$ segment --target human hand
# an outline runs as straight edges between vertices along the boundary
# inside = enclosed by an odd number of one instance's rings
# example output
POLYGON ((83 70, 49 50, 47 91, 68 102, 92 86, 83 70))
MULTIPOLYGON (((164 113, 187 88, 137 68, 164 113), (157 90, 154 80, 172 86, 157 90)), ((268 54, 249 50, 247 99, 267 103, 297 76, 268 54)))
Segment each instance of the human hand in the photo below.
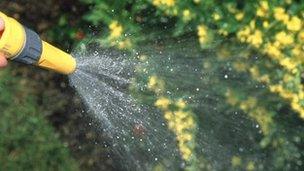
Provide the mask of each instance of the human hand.
MULTIPOLYGON (((7 60, 4 54, 0 52, 0 68, 2 68, 6 66, 7 64, 7 60)), ((4 27, 4 23, 3 19, 0 18, 0 38, 1 40, 2 33, 4 29, 5 25, 4 27)))

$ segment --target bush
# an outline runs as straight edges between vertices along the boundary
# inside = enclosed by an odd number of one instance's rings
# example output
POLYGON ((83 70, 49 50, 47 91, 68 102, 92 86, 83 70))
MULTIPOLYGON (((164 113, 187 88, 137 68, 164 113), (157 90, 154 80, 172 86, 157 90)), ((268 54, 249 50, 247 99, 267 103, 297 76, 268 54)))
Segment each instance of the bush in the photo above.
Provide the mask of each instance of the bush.
MULTIPOLYGON (((146 98, 143 93, 133 89, 133 94, 147 103, 154 105, 163 112, 169 128, 176 134, 178 144, 182 159, 186 161, 186 169, 195 170, 199 168, 241 170, 301 170, 303 166, 303 143, 304 93, 302 76, 303 72, 303 49, 304 41, 303 18, 304 5, 303 1, 281 0, 261 1, 230 1, 196 0, 190 1, 174 0, 110 1, 88 0, 81 0, 89 9, 77 23, 79 30, 69 30, 68 36, 70 41, 89 36, 91 30, 102 32, 97 39, 102 44, 109 44, 120 49, 142 49, 141 45, 143 41, 162 40, 168 37, 176 37, 179 41, 181 36, 194 38, 184 38, 187 42, 176 45, 178 41, 164 42, 156 49, 165 49, 171 46, 172 50, 162 57, 172 57, 177 56, 176 49, 188 48, 190 51, 181 51, 178 56, 184 55, 184 63, 177 59, 170 64, 175 66, 173 72, 165 68, 170 62, 162 63, 166 58, 159 59, 154 51, 140 56, 140 60, 149 63, 146 70, 138 69, 136 82, 146 86, 145 93, 154 97, 146 98), (187 68, 179 69, 177 65, 185 66, 190 57, 195 56, 199 54, 188 67, 200 69, 196 72, 205 73, 210 76, 200 80, 200 74, 187 75, 187 68), (175 121, 174 117, 181 117, 187 121, 183 123, 175 121), (188 100, 193 94, 197 100, 188 100), (177 129, 182 123, 185 129, 177 129), (91 25, 92 29, 86 28, 87 23, 91 25), (198 48, 200 52, 192 52, 198 48)), ((68 29, 71 15, 65 14, 59 21, 59 26, 54 30, 68 29)))

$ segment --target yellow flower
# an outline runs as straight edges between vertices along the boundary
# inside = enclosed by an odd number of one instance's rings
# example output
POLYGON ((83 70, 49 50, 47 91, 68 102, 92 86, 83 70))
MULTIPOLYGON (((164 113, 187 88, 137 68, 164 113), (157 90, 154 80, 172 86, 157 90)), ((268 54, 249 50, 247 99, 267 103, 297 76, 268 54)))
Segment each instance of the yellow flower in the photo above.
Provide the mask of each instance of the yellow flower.
POLYGON ((192 153, 190 149, 186 147, 182 148, 180 150, 182 154, 182 158, 185 160, 189 160, 190 156, 191 158, 191 153, 192 153))
POLYGON ((265 10, 267 11, 269 8, 268 1, 264 0, 260 2, 260 7, 265 10))
POLYGON ((163 4, 167 5, 167 6, 171 7, 175 5, 175 0, 163 0, 163 4))
POLYGON ((266 53, 267 54, 271 57, 275 57, 273 58, 277 59, 282 56, 282 52, 273 44, 267 43, 269 44, 267 44, 265 49, 266 53))
POLYGON ((302 30, 298 35, 298 37, 299 41, 303 43, 304 41, 304 30, 302 30))
POLYGON ((286 68, 287 69, 291 71, 293 71, 293 69, 295 69, 297 65, 296 66, 296 62, 295 64, 290 58, 285 58, 281 60, 280 63, 280 64, 286 68))
POLYGON ((168 127, 169 129, 174 131, 175 125, 176 124, 172 121, 168 121, 168 127))
POLYGON ((190 15, 190 11, 191 10, 187 9, 183 11, 183 16, 185 17, 189 17, 190 15))
POLYGON ((182 99, 178 99, 175 103, 176 106, 180 109, 176 111, 170 111, 169 106, 169 105, 173 103, 167 98, 165 97, 160 97, 160 98, 156 100, 155 105, 157 107, 163 111, 164 113, 164 117, 167 121, 168 127, 171 131, 173 131, 176 136, 180 153, 183 159, 183 160, 188 161, 193 154, 194 151, 193 146, 189 145, 194 143, 195 133, 194 135, 195 122, 193 118, 193 114, 189 111, 185 111, 186 101, 185 103, 182 99))
POLYGON ((264 21, 263 24, 263 26, 266 30, 269 26, 269 22, 268 21, 264 21))
POLYGON ((187 117, 188 115, 188 113, 180 110, 175 112, 174 112, 176 119, 181 120, 187 117))
POLYGON ((197 29, 198 29, 198 33, 197 33, 199 38, 199 42, 202 44, 204 44, 208 41, 208 37, 207 28, 205 25, 199 25, 197 29))
POLYGON ((153 0, 152 3, 152 4, 156 6, 160 6, 162 4, 162 0, 153 0))
MULTIPOLYGON (((302 99, 303 101, 304 97, 304 92, 302 91, 300 91, 298 94, 300 99, 302 99)), ((302 88, 300 89, 302 90, 302 88)))
POLYGON ((254 162, 250 161, 247 165, 246 170, 249 171, 253 171, 255 169, 254 162))
POLYGON ((188 129, 193 128, 194 128, 195 124, 194 126, 195 123, 193 117, 188 117, 184 122, 185 125, 188 129))
POLYGON ((118 48, 121 49, 127 49, 131 47, 132 45, 130 39, 126 39, 123 41, 119 41, 118 44, 118 48))
POLYGON ((230 3, 227 5, 228 12, 229 11, 231 13, 236 13, 237 11, 237 10, 234 4, 230 3))
POLYGON ((251 30, 254 30, 256 27, 256 20, 251 20, 249 24, 251 30))
POLYGON ((292 2, 292 0, 286 0, 284 1, 288 4, 291 4, 292 2))
POLYGON ((160 97, 155 103, 154 105, 159 108, 162 109, 167 109, 170 104, 171 103, 169 99, 165 97, 160 97))
POLYGON ((183 19, 184 21, 188 21, 191 20, 191 13, 189 9, 185 9, 184 11, 183 9, 183 19))
POLYGON ((304 111, 303 109, 300 113, 300 116, 303 120, 304 118, 304 111))
POLYGON ((236 167, 241 165, 241 158, 238 156, 233 156, 231 160, 231 163, 233 167, 236 167))
POLYGON ((249 36, 251 32, 250 27, 247 26, 245 27, 237 33, 237 35, 238 39, 242 42, 245 42, 246 41, 248 36, 249 36))
POLYGON ((164 90, 165 84, 163 80, 158 78, 157 76, 153 75, 154 76, 150 76, 148 82, 148 89, 153 91, 158 94, 162 92, 164 90))
POLYGON ((186 103, 183 99, 179 99, 176 103, 176 106, 181 109, 184 109, 186 107, 186 103))
POLYGON ((202 25, 199 25, 198 28, 198 36, 203 37, 201 36, 206 36, 207 34, 207 30, 206 26, 202 25))
POLYGON ((267 1, 261 1, 260 4, 259 8, 257 10, 257 16, 264 17, 268 14, 269 6, 267 1))
POLYGON ((173 119, 174 115, 171 111, 166 111, 164 114, 164 118, 168 120, 169 120, 173 119))
POLYGON ((276 7, 274 10, 274 18, 279 21, 282 21, 283 23, 287 23, 289 19, 289 18, 288 14, 285 13, 285 9, 281 7, 276 7))
POLYGON ((287 22, 287 29, 291 31, 299 31, 301 29, 302 25, 301 21, 297 16, 293 16, 290 21, 287 22))
POLYGON ((275 93, 283 91, 283 89, 282 85, 270 85, 269 88, 271 92, 277 92, 275 93))
POLYGON ((200 0, 192 0, 194 1, 194 3, 198 4, 202 1, 200 0))
POLYGON ((155 76, 150 76, 148 84, 148 88, 151 89, 156 86, 157 82, 157 77, 155 76))
POLYGON ((220 35, 227 36, 228 35, 228 31, 225 30, 221 28, 221 29, 218 30, 218 32, 220 35))
POLYGON ((263 83, 269 83, 270 82, 270 78, 268 74, 267 76, 266 74, 258 78, 258 82, 259 81, 263 83))
MULTIPOLYGON (((300 100, 302 100, 304 96, 303 88, 300 84, 299 89, 301 90, 296 93, 291 92, 288 90, 284 89, 282 85, 270 85, 269 89, 270 89, 271 92, 278 93, 281 97, 290 101, 290 105, 293 110, 298 113, 301 118, 304 119, 304 109, 302 105, 301 107, 300 100)), ((291 79, 293 78, 289 78, 287 79, 291 79)))
POLYGON ((156 6, 165 5, 169 7, 171 7, 175 5, 175 0, 153 0, 152 3, 152 4, 156 6))
POLYGON ((192 134, 187 133, 182 135, 181 135, 180 139, 183 141, 191 141, 193 138, 192 134))
POLYGON ((303 108, 298 104, 300 103, 296 102, 292 101, 291 106, 294 110, 299 111, 303 108))
POLYGON ((301 52, 301 50, 300 46, 295 46, 292 50, 292 55, 296 57, 300 56, 301 52))
POLYGON ((235 15, 236 20, 241 21, 244 17, 244 13, 242 12, 240 12, 235 15))
POLYGON ((255 20, 252 20, 249 25, 250 26, 245 26, 242 30, 237 33, 237 38, 242 42, 246 42, 257 48, 258 48, 262 45, 263 41, 263 36, 261 31, 256 29, 255 28, 255 20))
POLYGON ((213 13, 213 15, 212 16, 215 21, 217 21, 221 19, 221 16, 217 13, 213 13))
POLYGON ((255 32, 247 38, 247 42, 257 48, 260 47, 260 46, 263 42, 262 36, 262 32, 259 30, 255 30, 255 32))
POLYGON ((117 22, 119 21, 114 21, 109 25, 110 33, 110 38, 117 38, 121 36, 123 31, 123 27, 117 22))
MULTIPOLYGON (((185 131, 185 126, 186 125, 182 124, 182 120, 178 118, 177 119, 176 117, 174 122, 176 126, 175 126, 174 130, 177 135, 183 134, 184 129, 185 131)), ((179 137, 178 138, 179 140, 179 137)))
POLYGON ((289 45, 293 43, 294 41, 294 40, 292 36, 293 35, 287 34, 285 33, 287 32, 282 31, 278 33, 277 33, 275 37, 278 42, 285 46, 285 45, 289 45))

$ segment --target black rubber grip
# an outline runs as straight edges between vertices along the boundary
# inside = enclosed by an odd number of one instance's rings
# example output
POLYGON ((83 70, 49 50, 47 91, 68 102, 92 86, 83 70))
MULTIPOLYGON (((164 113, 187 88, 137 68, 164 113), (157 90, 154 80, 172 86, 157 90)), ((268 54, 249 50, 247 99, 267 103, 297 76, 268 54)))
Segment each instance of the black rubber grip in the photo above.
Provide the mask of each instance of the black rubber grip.
POLYGON ((27 64, 34 64, 38 62, 41 56, 42 52, 42 41, 37 33, 25 27, 24 27, 26 35, 26 41, 21 53, 12 59, 15 60, 15 61, 27 64))

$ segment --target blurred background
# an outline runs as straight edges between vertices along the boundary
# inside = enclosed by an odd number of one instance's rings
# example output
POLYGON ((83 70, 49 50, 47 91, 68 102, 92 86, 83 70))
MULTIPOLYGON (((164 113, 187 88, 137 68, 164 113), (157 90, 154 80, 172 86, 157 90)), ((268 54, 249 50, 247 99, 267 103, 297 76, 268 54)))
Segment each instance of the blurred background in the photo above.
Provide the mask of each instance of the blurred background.
MULTIPOLYGON (((168 49, 168 56, 178 56, 185 60, 171 63, 177 67, 173 72, 160 67, 172 62, 164 58, 153 58, 154 50, 138 57, 139 61, 149 63, 148 70, 137 68, 134 84, 129 86, 132 95, 141 101, 157 108, 163 116, 170 131, 176 135, 176 141, 180 156, 184 163, 180 170, 303 170, 304 166, 304 89, 303 85, 304 39, 304 1, 300 0, 243 1, 191 0, 187 1, 177 0, 122 0, 118 1, 106 0, 0 0, 0 10, 38 32, 46 40, 71 53, 79 42, 93 39, 104 47, 113 47, 122 51, 131 51, 136 48, 148 50, 149 46, 142 47, 143 42, 149 42, 157 49, 168 49), (197 73, 208 75, 202 79, 199 74, 188 74, 186 63, 199 69, 197 73), (178 122, 171 117, 185 115, 188 122, 178 122), (137 90, 135 83, 145 85, 145 90, 137 90), (178 129, 175 125, 183 125, 187 129, 178 129), (176 52, 184 47, 189 51, 176 52)), ((99 125, 85 112, 85 107, 76 93, 69 85, 67 77, 37 68, 11 62, 8 67, 0 71, 0 170, 125 170, 123 166, 111 149, 111 144, 104 145, 105 135, 93 125, 99 125)), ((161 162, 149 170, 166 170, 161 162)))

